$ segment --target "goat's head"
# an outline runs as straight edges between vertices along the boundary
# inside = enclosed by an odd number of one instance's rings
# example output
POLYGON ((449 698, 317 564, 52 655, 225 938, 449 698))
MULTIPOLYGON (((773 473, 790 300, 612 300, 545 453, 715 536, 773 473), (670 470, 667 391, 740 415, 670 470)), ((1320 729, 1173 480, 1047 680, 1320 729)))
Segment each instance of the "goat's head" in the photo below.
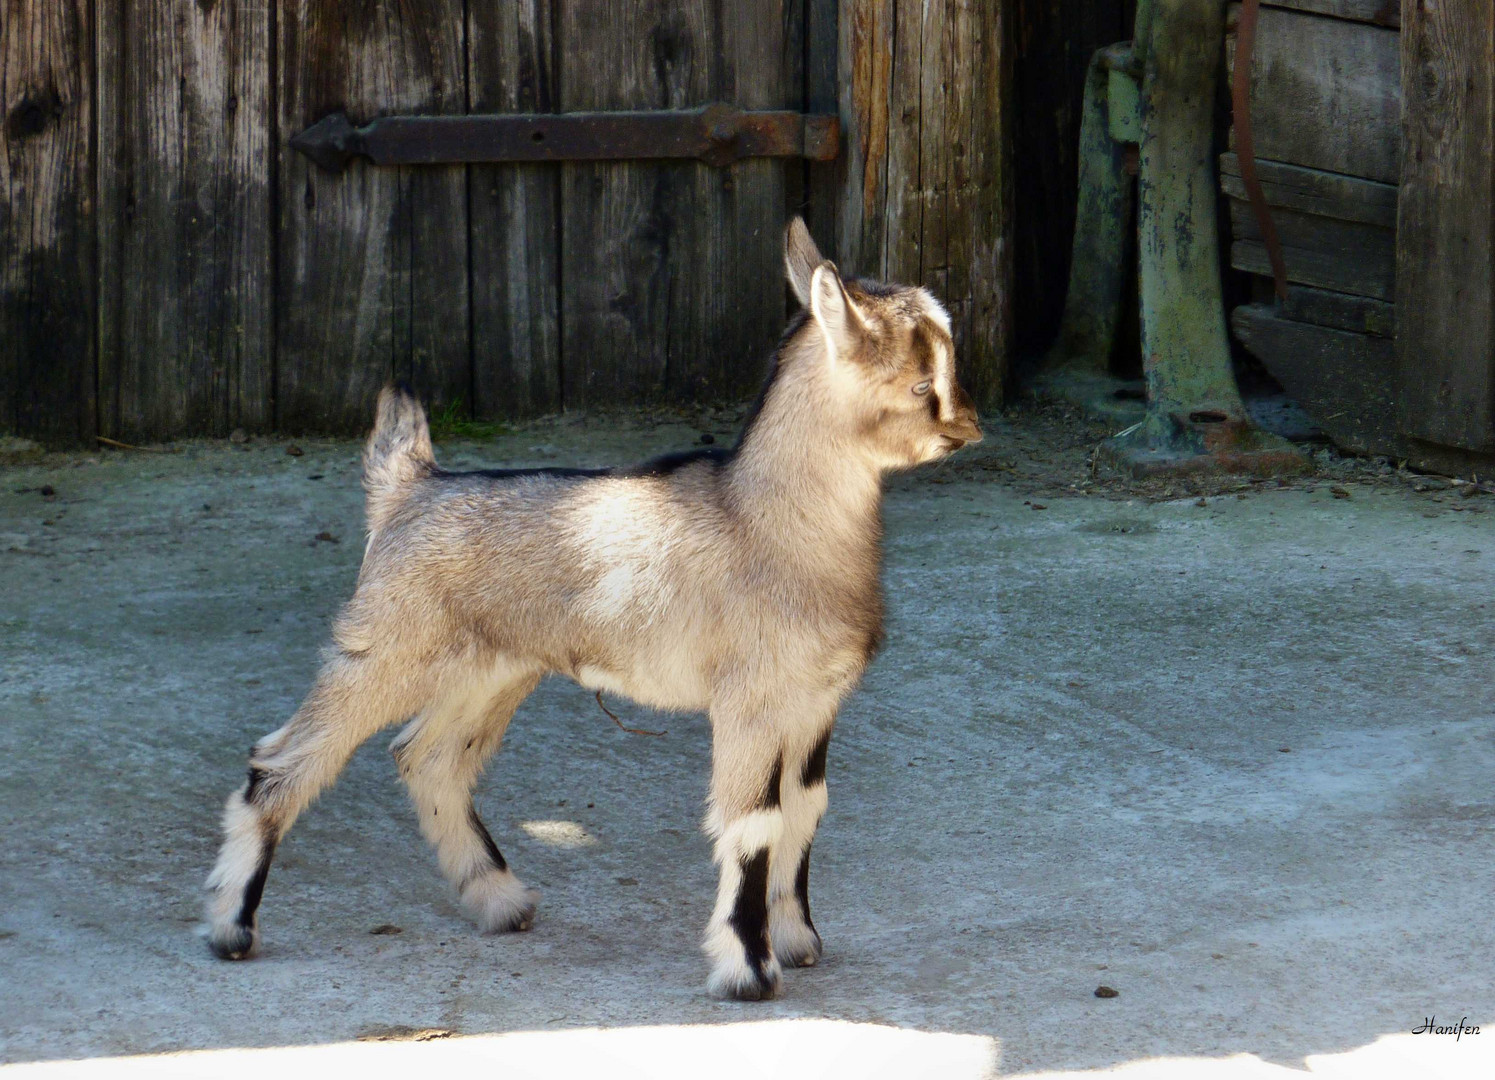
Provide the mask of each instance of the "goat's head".
POLYGON ((838 421, 845 422, 858 444, 884 469, 906 468, 938 459, 982 437, 973 403, 956 381, 954 349, 947 312, 927 290, 917 287, 841 278, 834 264, 822 257, 801 219, 795 217, 785 233, 785 261, 789 284, 810 316, 800 333, 818 336, 823 347, 800 360, 823 365, 816 381, 826 388, 838 421))

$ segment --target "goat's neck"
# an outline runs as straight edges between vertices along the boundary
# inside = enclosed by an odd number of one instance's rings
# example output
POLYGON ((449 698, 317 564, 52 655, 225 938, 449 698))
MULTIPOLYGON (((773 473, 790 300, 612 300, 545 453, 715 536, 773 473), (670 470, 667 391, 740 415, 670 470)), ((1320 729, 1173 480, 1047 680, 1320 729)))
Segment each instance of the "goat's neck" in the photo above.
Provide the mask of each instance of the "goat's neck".
MULTIPOLYGON (((856 445, 853 436, 833 415, 828 417, 823 390, 810 380, 787 371, 776 380, 751 428, 745 433, 730 470, 729 488, 735 509, 763 539, 794 545, 804 556, 807 545, 823 544, 825 558, 833 563, 854 549, 876 548, 881 535, 882 473, 856 445)), ((803 361, 824 362, 823 358, 803 357, 803 361)))

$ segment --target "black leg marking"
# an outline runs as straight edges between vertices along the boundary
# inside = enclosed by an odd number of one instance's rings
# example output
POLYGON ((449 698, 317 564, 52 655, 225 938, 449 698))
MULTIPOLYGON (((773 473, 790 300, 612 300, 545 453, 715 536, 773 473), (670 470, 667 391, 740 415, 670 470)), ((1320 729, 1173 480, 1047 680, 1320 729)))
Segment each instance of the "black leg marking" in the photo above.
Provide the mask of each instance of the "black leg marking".
POLYGON ((761 810, 775 810, 781 808, 781 790, 783 766, 783 759, 781 754, 776 762, 772 773, 754 809, 761 810))
POLYGON ((263 842, 260 857, 254 873, 247 884, 239 913, 236 920, 238 926, 248 931, 252 931, 257 910, 261 903, 270 865, 276 848, 276 841, 267 837, 263 842))
POLYGON ((244 797, 246 803, 253 804, 257 793, 266 777, 265 771, 255 766, 251 765, 248 770, 248 782, 244 797))
POLYGON ((810 915, 809 894, 808 896, 810 848, 808 845, 802 854, 795 879, 795 891, 804 921, 811 930, 816 931, 810 915))
POLYGON ((260 855, 255 871, 246 885, 239 912, 231 929, 221 936, 215 935, 209 938, 210 948, 219 958, 229 960, 241 960, 249 957, 254 945, 255 915, 262 899, 270 865, 276 846, 276 839, 267 835, 263 841, 260 855))
POLYGON ((500 871, 507 870, 507 863, 493 839, 478 815, 474 805, 469 804, 468 815, 469 822, 474 831, 478 834, 494 867, 500 871))
POLYGON ((827 754, 831 734, 828 730, 817 743, 803 765, 800 778, 802 787, 807 787, 824 782, 826 774, 827 754))
POLYGON ((763 990, 772 992, 765 972, 770 953, 767 931, 767 892, 769 861, 769 852, 765 849, 752 856, 741 860, 742 878, 729 922, 744 948, 746 956, 763 990))

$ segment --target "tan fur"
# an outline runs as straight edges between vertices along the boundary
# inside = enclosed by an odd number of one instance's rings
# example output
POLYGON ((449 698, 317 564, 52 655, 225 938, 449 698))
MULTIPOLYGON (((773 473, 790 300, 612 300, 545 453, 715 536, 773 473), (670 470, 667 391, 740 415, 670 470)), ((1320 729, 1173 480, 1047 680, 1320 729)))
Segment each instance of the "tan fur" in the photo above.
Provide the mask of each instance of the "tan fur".
MULTIPOLYGON (((824 787, 800 787, 799 772, 878 645, 882 626, 880 504, 884 472, 934 460, 979 437, 974 409, 955 381, 948 317, 925 290, 842 280, 796 219, 786 235, 786 274, 808 311, 785 334, 760 408, 730 455, 590 476, 449 474, 434 462, 424 415, 409 392, 386 388, 365 454, 370 536, 357 588, 332 629, 335 650, 299 713, 258 747, 250 765, 264 774, 251 801, 240 791, 229 801, 235 836, 251 835, 244 813, 258 814, 265 836, 277 839, 368 734, 416 715, 396 751, 419 811, 448 817, 422 823, 464 900, 486 867, 480 829, 454 820, 516 707, 542 674, 552 671, 659 708, 709 712, 714 738, 708 829, 716 838, 724 885, 708 937, 717 992, 750 998, 772 993, 778 962, 755 965, 729 921, 747 863, 757 851, 770 851, 772 923, 790 946, 784 962, 814 963, 820 941, 792 895, 795 870, 824 808, 824 787), (768 804, 767 783, 777 767, 784 779, 768 804)), ((248 875, 242 839, 214 871, 213 941, 226 956, 255 928, 234 902, 248 875)), ((486 930, 527 927, 534 904, 510 875, 479 887, 471 906, 486 930)))

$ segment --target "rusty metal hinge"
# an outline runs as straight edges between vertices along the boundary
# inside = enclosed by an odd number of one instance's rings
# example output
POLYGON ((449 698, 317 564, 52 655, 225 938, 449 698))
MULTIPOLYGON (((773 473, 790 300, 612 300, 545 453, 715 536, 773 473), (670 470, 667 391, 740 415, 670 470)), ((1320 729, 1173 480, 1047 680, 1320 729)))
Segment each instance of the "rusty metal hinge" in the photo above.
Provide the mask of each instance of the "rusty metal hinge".
POLYGON ((839 117, 784 111, 744 111, 720 103, 690 110, 669 111, 383 117, 356 128, 342 112, 330 114, 292 138, 290 145, 327 171, 341 171, 353 156, 365 156, 377 165, 659 159, 695 159, 720 168, 746 157, 802 157, 817 161, 833 161, 839 150, 839 117))

